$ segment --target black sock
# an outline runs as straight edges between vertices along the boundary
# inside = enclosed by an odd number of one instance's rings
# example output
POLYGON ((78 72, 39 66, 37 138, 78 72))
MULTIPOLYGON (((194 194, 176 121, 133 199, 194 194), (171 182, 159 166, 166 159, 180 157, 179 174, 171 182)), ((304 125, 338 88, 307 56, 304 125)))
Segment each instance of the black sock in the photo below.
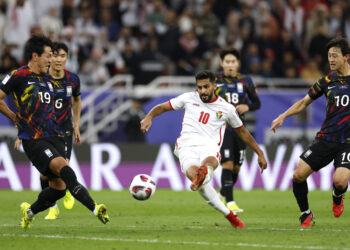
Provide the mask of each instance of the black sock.
POLYGON ((347 191, 348 187, 348 184, 345 189, 341 190, 337 189, 335 185, 333 183, 333 188, 334 194, 337 196, 332 195, 334 203, 337 205, 340 205, 341 203, 341 201, 343 197, 342 195, 347 191))
POLYGON ((233 184, 234 186, 233 180, 232 171, 227 169, 222 169, 221 182, 221 189, 220 191, 221 195, 225 197, 227 203, 228 202, 233 201, 233 184))
POLYGON ((40 182, 42 190, 43 190, 48 187, 49 187, 49 183, 48 179, 44 180, 41 178, 40 177, 40 182))
POLYGON ((66 166, 62 168, 60 172, 60 176, 66 184, 71 194, 80 202, 90 210, 93 211, 95 207, 95 203, 89 194, 86 188, 80 184, 77 180, 77 178, 73 170, 68 166, 66 166))
POLYGON ((58 190, 48 187, 47 187, 39 193, 38 198, 31 206, 31 212, 32 210, 33 214, 36 214, 49 208, 54 205, 55 205, 56 201, 63 197, 64 197, 66 191, 64 190, 58 190))
POLYGON ((309 208, 308 199, 307 194, 308 196, 308 186, 306 181, 299 183, 297 183, 293 181, 293 192, 299 206, 301 212, 307 211, 309 208))
POLYGON ((237 181, 238 177, 238 173, 236 173, 232 172, 233 183, 232 190, 232 201, 234 201, 234 193, 233 190, 234 192, 234 187, 237 181))

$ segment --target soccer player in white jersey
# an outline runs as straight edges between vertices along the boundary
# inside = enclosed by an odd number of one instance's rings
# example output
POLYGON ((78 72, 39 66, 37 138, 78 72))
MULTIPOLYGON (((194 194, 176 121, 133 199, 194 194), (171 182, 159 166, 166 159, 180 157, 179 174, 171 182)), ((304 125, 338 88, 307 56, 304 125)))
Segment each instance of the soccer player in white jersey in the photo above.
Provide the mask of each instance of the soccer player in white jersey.
POLYGON ((233 127, 242 140, 256 152, 258 156, 258 163, 261 169, 261 174, 267 166, 267 163, 263 153, 249 132, 243 125, 238 115, 234 106, 229 104, 222 98, 215 94, 215 90, 217 86, 215 82, 215 75, 211 72, 206 70, 196 74, 196 79, 197 91, 185 93, 164 103, 159 104, 152 109, 141 122, 141 130, 146 133, 151 127, 153 118, 165 112, 173 110, 185 109, 181 133, 176 143, 175 154, 179 157, 182 172, 192 181, 191 188, 194 191, 198 191, 207 202, 209 204, 220 212, 229 220, 233 227, 245 228, 244 224, 237 216, 234 212, 229 210, 221 201, 216 191, 209 183, 215 170, 220 162, 220 149, 223 139, 226 123, 233 127))

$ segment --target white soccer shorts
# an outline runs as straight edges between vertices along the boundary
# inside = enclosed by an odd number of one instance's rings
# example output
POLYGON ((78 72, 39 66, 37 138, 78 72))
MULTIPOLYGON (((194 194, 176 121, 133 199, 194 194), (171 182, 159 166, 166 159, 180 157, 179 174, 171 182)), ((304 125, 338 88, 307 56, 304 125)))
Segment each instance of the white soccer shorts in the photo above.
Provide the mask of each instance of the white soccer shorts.
POLYGON ((186 175, 186 173, 187 169, 191 166, 201 166, 202 161, 208 157, 211 156, 216 158, 218 162, 219 163, 220 163, 221 157, 220 153, 220 149, 219 147, 199 146, 190 146, 182 147, 178 148, 176 145, 174 152, 174 153, 179 159, 181 167, 181 171, 186 175))

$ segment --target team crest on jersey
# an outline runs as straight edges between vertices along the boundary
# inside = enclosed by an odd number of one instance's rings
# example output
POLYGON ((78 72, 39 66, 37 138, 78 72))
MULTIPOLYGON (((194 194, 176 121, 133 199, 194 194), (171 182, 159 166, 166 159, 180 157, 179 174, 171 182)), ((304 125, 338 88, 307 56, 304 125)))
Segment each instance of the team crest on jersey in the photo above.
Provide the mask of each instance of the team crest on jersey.
POLYGON ((67 92, 67 96, 70 97, 72 94, 72 86, 67 86, 67 90, 66 88, 67 92))
POLYGON ((6 85, 5 84, 7 83, 11 76, 9 75, 5 75, 7 76, 3 79, 2 84, 6 85))
POLYGON ((237 92, 242 93, 243 93, 243 84, 239 82, 238 84, 237 82, 237 92))
POLYGON ((51 92, 53 92, 53 85, 49 82, 47 82, 47 84, 51 92))
POLYGON ((223 115, 222 111, 218 111, 216 112, 216 116, 219 120, 223 115))

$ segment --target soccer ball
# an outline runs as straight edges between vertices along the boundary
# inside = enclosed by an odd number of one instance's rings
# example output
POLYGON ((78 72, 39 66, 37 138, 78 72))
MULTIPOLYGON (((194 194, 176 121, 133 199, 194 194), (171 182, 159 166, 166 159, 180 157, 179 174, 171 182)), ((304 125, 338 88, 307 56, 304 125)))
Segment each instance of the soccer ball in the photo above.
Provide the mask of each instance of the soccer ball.
POLYGON ((154 193, 156 190, 156 185, 151 176, 144 174, 139 174, 134 177, 130 185, 129 189, 130 193, 135 199, 140 200, 146 200, 150 198, 154 193))

